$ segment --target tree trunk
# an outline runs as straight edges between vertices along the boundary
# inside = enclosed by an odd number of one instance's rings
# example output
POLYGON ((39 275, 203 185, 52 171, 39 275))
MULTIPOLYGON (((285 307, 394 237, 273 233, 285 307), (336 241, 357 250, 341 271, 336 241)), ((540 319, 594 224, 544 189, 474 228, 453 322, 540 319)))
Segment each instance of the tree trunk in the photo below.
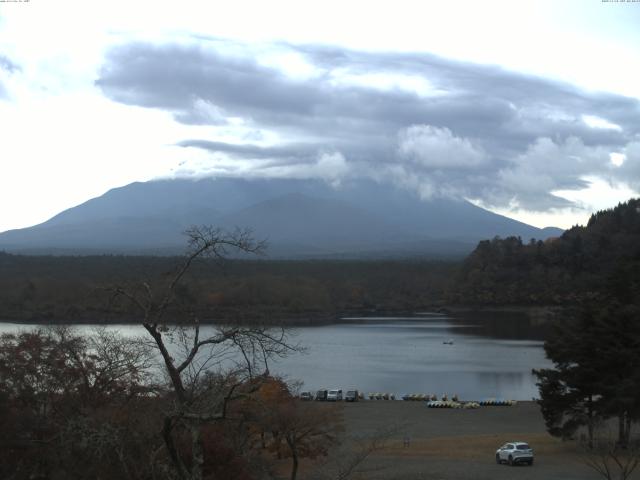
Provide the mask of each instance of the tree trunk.
POLYGON ((202 480, 203 476, 204 450, 201 433, 200 425, 196 424, 190 426, 192 441, 192 455, 191 478, 193 480, 202 480))
POLYGON ((165 417, 162 431, 162 435, 168 452, 172 462, 177 471, 181 479, 188 479, 188 472, 179 454, 173 439, 172 428, 173 430, 173 422, 171 417, 165 417))
POLYGON ((298 458, 297 453, 294 448, 292 452, 292 468, 290 480, 296 480, 298 467, 298 458))
POLYGON ((626 442, 628 446, 630 444, 631 438, 632 420, 631 416, 627 411, 626 420, 626 429, 625 433, 626 437, 626 442))
POLYGON ((286 435, 286 441, 290 449, 291 454, 292 458, 292 468, 290 480, 296 480, 299 461, 298 456, 296 445, 296 440, 289 435, 286 435))
POLYGON ((161 332, 159 332, 156 326, 151 324, 143 323, 143 327, 147 330, 154 339, 157 346, 163 358, 167 372, 171 380, 174 390, 179 401, 179 403, 184 404, 186 400, 185 397, 185 390, 180 373, 176 367, 172 358, 163 340, 161 332))
POLYGON ((626 447, 627 445, 625 432, 626 428, 625 416, 626 412, 621 410, 618 415, 618 445, 622 447, 626 447))
POLYGON ((588 400, 588 448, 593 450, 594 429, 595 415, 593 409, 593 399, 592 395, 589 395, 588 400))
POLYGON ((630 431, 631 425, 630 412, 627 410, 625 410, 625 429, 624 431, 625 435, 624 442, 625 448, 629 447, 630 445, 630 431))

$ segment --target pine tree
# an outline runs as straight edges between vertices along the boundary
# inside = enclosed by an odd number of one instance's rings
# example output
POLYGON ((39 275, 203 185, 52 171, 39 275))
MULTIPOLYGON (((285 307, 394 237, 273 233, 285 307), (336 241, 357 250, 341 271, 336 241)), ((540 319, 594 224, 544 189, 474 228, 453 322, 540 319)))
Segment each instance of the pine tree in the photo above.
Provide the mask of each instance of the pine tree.
POLYGON ((539 403, 549 432, 553 435, 565 438, 572 437, 580 427, 587 426, 589 442, 592 446, 595 424, 604 419, 617 416, 619 425, 618 442, 625 446, 629 441, 629 434, 632 421, 640 418, 640 326, 637 307, 622 306, 614 300, 609 299, 608 303, 601 298, 599 303, 593 303, 568 314, 565 320, 561 321, 551 337, 545 344, 546 355, 554 362, 554 368, 535 371, 541 396, 539 403))

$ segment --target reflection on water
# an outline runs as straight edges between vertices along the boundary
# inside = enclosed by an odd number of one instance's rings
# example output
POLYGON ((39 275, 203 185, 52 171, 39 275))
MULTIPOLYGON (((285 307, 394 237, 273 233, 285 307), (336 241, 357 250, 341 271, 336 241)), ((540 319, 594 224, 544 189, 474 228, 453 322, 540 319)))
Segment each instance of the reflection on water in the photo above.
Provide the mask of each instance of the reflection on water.
MULTIPOLYGON (((278 361, 270 370, 291 379, 303 380, 305 389, 336 388, 348 389, 355 388, 365 392, 391 392, 401 395, 405 393, 457 394, 463 399, 479 399, 490 397, 524 400, 539 396, 530 369, 550 366, 542 348, 544 332, 528 324, 524 319, 503 314, 490 317, 470 316, 455 318, 424 312, 414 316, 376 317, 349 317, 344 323, 315 327, 303 327, 294 330, 294 340, 307 348, 306 354, 294 355, 278 361)), ((145 334, 142 327, 137 325, 111 326, 130 336, 145 334)), ((19 330, 24 326, 0 323, 0 333, 19 330)), ((80 326, 81 330, 90 332, 91 326, 80 326)))
POLYGON ((532 322, 528 316, 524 313, 512 312, 467 312, 469 313, 459 314, 450 320, 452 324, 466 324, 469 333, 494 338, 524 340, 522 339, 540 340, 544 340, 549 333, 550 329, 550 323, 545 323, 541 324, 532 322))
POLYGON ((347 317, 347 323, 320 327, 297 328, 297 340, 308 348, 307 355, 298 355, 281 360, 274 369, 290 378, 302 379, 307 389, 328 388, 357 388, 365 392, 428 393, 439 395, 457 393, 462 399, 480 399, 488 397, 506 398, 523 400, 539 396, 530 370, 550 366, 542 348, 544 331, 528 324, 526 319, 503 315, 490 318, 475 318, 471 316, 453 319, 439 314, 420 314, 415 316, 395 317, 347 317))

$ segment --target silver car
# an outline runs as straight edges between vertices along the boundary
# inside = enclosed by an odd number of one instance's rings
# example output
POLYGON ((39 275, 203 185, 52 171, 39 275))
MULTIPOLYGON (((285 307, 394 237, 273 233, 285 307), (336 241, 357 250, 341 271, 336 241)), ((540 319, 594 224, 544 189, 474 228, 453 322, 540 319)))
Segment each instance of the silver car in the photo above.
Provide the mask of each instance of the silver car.
POLYGON ((507 463, 510 465, 515 465, 521 463, 526 463, 529 465, 533 465, 534 457, 533 451, 527 443, 523 442, 510 442, 505 444, 496 451, 495 459, 498 464, 507 463))

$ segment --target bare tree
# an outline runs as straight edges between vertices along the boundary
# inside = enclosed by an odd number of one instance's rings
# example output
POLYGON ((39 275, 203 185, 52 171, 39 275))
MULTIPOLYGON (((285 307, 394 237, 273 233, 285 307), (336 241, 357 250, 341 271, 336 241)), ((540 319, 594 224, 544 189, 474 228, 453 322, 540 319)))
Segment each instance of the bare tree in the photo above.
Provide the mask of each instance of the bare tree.
POLYGON ((67 326, 0 335, 0 429, 4 435, 0 442, 0 478, 92 478, 97 475, 111 478, 136 479, 146 478, 153 467, 153 459, 146 456, 153 448, 152 428, 145 428, 144 423, 154 404, 147 375, 148 359, 147 350, 138 344, 112 331, 97 329, 90 335, 82 335, 67 326))
POLYGON ((270 430, 272 437, 268 447, 279 458, 291 458, 291 467, 290 480, 296 480, 301 458, 315 459, 319 457, 326 457, 331 448, 338 445, 338 436, 343 431, 342 410, 336 406, 322 405, 311 403, 301 402, 286 392, 282 397, 275 398, 261 419, 262 426, 270 430))
POLYGON ((271 358, 283 356, 297 348, 289 343, 286 330, 254 326, 220 325, 202 328, 197 314, 189 304, 178 304, 178 291, 189 269, 201 258, 208 257, 221 260, 236 252, 258 254, 264 250, 264 244, 254 240, 250 231, 241 229, 231 233, 209 227, 188 229, 189 249, 182 263, 162 287, 153 287, 146 282, 140 285, 118 286, 111 289, 115 298, 126 299, 135 308, 160 355, 171 393, 171 405, 165 413, 162 429, 162 437, 174 471, 180 479, 202 480, 205 460, 202 436, 204 426, 226 419, 230 402, 248 395, 258 389, 260 383, 255 379, 268 374, 268 363, 271 358), (169 326, 181 319, 168 317, 179 314, 187 316, 188 322, 179 326, 169 326))
POLYGON ((601 437, 595 437, 593 445, 583 445, 582 454, 582 462, 596 472, 603 478, 607 480, 625 480, 629 479, 640 463, 640 443, 637 441, 622 445, 617 441, 609 437, 601 437))
POLYGON ((386 428, 378 430, 369 436, 345 439, 345 446, 339 454, 332 455, 330 459, 323 464, 321 468, 317 468, 313 480, 347 480, 363 476, 368 477, 372 471, 377 471, 380 469, 367 467, 366 462, 369 457, 382 450, 386 447, 388 441, 403 429, 401 425, 392 425, 386 428))

